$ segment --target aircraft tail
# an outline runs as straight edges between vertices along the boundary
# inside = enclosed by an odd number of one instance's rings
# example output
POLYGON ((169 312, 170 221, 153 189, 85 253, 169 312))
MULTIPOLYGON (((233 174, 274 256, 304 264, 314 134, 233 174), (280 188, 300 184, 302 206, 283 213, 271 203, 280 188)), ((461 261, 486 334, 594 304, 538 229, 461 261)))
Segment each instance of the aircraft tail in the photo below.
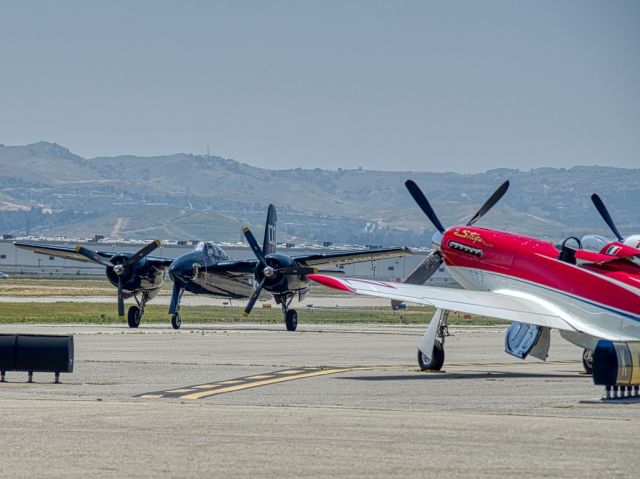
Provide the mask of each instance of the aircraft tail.
POLYGON ((273 204, 269 204, 268 210, 263 243, 263 255, 271 254, 276 252, 276 230, 277 216, 275 207, 273 204))

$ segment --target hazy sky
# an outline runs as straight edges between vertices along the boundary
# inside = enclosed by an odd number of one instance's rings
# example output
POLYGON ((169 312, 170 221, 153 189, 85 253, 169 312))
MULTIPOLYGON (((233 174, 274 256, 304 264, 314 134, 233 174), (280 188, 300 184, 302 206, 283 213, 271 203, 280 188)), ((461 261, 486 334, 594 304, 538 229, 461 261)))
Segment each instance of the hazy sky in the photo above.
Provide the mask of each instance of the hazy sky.
POLYGON ((205 153, 208 144, 212 153, 266 168, 312 167, 474 172, 499 167, 573 166, 578 164, 640 167, 640 0, 464 1, 148 1, 0 1, 0 144, 23 144, 43 140, 56 142, 85 157, 124 154, 151 155, 178 152, 205 153))

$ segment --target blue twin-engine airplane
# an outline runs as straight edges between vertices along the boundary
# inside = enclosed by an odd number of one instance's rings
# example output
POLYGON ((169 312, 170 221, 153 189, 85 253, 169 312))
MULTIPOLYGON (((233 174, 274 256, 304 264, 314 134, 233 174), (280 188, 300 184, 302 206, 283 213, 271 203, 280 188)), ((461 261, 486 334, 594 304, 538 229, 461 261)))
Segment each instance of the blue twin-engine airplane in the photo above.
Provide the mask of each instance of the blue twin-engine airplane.
POLYGON ((37 253, 85 262, 91 261, 106 266, 106 276, 117 289, 118 314, 124 321, 126 299, 133 297, 137 305, 130 306, 127 316, 129 328, 138 328, 146 303, 158 294, 162 286, 167 268, 173 283, 173 289, 169 312, 173 329, 181 327, 180 301, 184 291, 223 298, 240 299, 249 298, 243 314, 248 317, 258 299, 267 299, 269 293, 281 305, 287 330, 295 331, 297 327, 297 310, 288 308, 295 297, 302 301, 309 290, 308 273, 343 273, 339 270, 318 270, 321 265, 340 265, 403 256, 411 254, 409 248, 392 248, 361 251, 290 256, 276 253, 276 210, 273 205, 269 205, 262 249, 248 227, 242 230, 257 259, 243 260, 233 260, 218 246, 210 242, 200 242, 195 249, 176 258, 154 256, 150 255, 161 243, 157 239, 134 253, 93 250, 82 246, 61 246, 27 242, 14 242, 17 247, 37 253))

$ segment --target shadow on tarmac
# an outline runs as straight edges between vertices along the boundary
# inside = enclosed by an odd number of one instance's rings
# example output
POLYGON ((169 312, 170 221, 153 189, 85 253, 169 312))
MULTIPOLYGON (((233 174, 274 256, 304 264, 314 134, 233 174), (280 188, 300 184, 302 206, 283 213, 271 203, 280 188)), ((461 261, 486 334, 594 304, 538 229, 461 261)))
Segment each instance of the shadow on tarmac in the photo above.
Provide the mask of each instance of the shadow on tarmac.
POLYGON ((572 374, 552 373, 551 374, 543 373, 507 372, 489 372, 451 373, 442 372, 424 373, 418 373, 410 375, 390 375, 368 376, 338 376, 337 379, 346 380, 371 381, 396 381, 419 380, 449 380, 472 379, 498 380, 507 379, 532 378, 545 379, 543 378, 556 379, 572 379, 580 377, 589 378, 590 381, 592 376, 581 375, 577 372, 572 374))

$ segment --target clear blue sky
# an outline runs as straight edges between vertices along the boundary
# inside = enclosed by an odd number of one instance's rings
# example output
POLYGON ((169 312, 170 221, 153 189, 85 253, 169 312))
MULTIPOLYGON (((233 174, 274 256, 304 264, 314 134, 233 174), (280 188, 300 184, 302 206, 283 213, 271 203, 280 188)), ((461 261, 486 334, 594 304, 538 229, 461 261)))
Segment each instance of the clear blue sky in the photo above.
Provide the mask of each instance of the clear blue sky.
POLYGON ((268 168, 312 167, 474 172, 499 167, 573 166, 578 164, 640 167, 640 1, 539 0, 441 1, 99 1, 0 1, 0 144, 25 144, 43 139, 56 142, 85 157, 124 154, 151 155, 178 152, 204 153, 208 144, 212 153, 268 168))

